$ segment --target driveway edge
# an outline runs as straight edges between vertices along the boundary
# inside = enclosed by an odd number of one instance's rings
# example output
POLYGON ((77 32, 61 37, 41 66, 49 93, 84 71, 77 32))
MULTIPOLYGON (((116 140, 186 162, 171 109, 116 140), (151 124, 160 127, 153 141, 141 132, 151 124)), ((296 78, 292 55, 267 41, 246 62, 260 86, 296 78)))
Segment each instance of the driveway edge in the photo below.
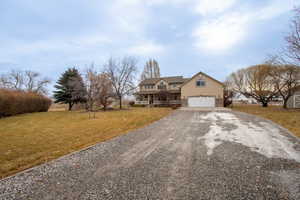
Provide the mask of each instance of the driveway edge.
POLYGON ((300 138, 294 135, 291 131, 277 123, 269 119, 256 115, 244 112, 233 110, 231 110, 231 112, 235 112, 241 114, 249 116, 254 116, 258 118, 268 122, 277 127, 280 129, 284 130, 286 132, 291 136, 294 138, 299 142, 300 142, 300 138))

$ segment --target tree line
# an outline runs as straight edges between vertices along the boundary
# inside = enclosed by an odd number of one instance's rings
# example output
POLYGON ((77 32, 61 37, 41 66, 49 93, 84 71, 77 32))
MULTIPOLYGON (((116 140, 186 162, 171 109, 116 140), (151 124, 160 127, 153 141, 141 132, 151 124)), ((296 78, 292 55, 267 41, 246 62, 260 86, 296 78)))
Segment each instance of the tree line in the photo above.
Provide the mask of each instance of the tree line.
POLYGON ((119 101, 119 108, 122 109, 122 101, 123 97, 132 93, 135 88, 135 78, 137 71, 137 60, 133 57, 125 57, 123 58, 111 58, 105 63, 101 69, 96 69, 93 64, 86 68, 82 76, 76 68, 70 68, 62 74, 55 87, 54 95, 55 103, 64 103, 69 105, 69 110, 71 110, 74 104, 81 103, 85 103, 86 109, 92 112, 96 105, 102 105, 104 110, 105 110, 110 103, 110 98, 117 98, 119 101))
MULTIPOLYGON (((133 57, 125 57, 123 58, 109 58, 107 62, 103 65, 102 69, 97 70, 93 64, 85 69, 82 77, 78 70, 75 68, 70 68, 62 74, 62 75, 55 86, 56 90, 54 92, 55 103, 64 103, 69 105, 69 110, 71 110, 74 104, 81 103, 85 103, 87 110, 92 111, 94 107, 101 105, 105 111, 107 107, 111 102, 111 99, 119 99, 119 108, 122 109, 122 101, 124 96, 132 94, 136 89, 136 77, 138 69, 137 66, 137 59, 133 57)), ((149 78, 156 78, 160 77, 160 69, 157 61, 151 58, 146 64, 144 70, 141 75, 141 80, 149 78)))
POLYGON ((14 69, 7 73, 5 73, 0 75, 0 88, 13 89, 11 90, 23 91, 41 94, 46 95, 47 93, 47 87, 49 83, 50 85, 50 79, 46 77, 42 77, 38 72, 36 72, 29 70, 21 71, 23 70, 14 70, 14 69))
POLYGON ((238 70, 238 71, 231 74, 227 79, 225 83, 227 90, 231 90, 234 93, 238 93, 242 94, 246 97, 250 97, 261 103, 263 107, 267 107, 270 101, 277 97, 281 97, 283 101, 283 107, 287 109, 287 103, 290 97, 294 94, 295 90, 300 84, 299 78, 300 76, 300 70, 299 66, 291 65, 278 65, 265 63, 265 64, 254 65, 247 68, 238 70))
MULTIPOLYGON (((94 63, 87 67, 81 72, 75 67, 69 68, 64 72, 61 75, 55 85, 55 89, 53 92, 54 103, 68 104, 68 110, 71 110, 75 104, 81 103, 85 105, 86 110, 93 111, 95 107, 102 106, 105 111, 114 98, 119 100, 119 108, 122 109, 122 101, 125 96, 133 93, 137 89, 136 76, 138 71, 137 64, 137 59, 133 57, 124 57, 122 58, 109 58, 101 68, 96 68, 94 63)), ((47 95, 48 93, 47 87, 51 82, 49 78, 43 77, 37 72, 26 70, 11 70, 10 72, 0 75, 0 88, 5 88, 5 89, 35 93, 42 95, 47 95)), ((141 80, 149 78, 156 78, 160 77, 160 69, 157 61, 153 59, 149 59, 146 63, 140 79, 141 80)))

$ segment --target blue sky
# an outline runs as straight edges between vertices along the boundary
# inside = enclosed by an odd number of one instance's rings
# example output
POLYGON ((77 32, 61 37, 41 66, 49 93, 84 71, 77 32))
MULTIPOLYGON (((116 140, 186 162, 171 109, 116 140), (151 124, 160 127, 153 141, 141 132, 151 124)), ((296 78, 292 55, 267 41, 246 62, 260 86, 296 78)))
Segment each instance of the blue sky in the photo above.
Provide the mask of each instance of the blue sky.
POLYGON ((108 57, 135 56, 139 59, 139 70, 142 71, 145 61, 149 58, 154 58, 160 63, 162 76, 181 75, 188 77, 200 71, 204 72, 222 81, 230 73, 239 68, 263 62, 267 55, 278 52, 284 44, 284 36, 289 32, 289 22, 293 14, 291 10, 295 6, 300 4, 295 0, 108 0, 0 0, 0 73, 13 69, 30 69, 39 72, 52 79, 54 85, 60 74, 69 67, 76 66, 82 69, 93 62, 100 68, 108 57))

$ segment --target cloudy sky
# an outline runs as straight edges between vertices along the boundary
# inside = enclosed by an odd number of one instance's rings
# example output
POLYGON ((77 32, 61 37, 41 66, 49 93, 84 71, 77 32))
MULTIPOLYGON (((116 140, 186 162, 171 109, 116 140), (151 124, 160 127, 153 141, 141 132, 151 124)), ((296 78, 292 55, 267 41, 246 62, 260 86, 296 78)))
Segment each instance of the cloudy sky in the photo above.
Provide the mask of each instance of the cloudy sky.
POLYGON ((139 59, 139 70, 142 71, 145 61, 149 58, 155 58, 160 64, 162 75, 182 75, 188 77, 200 71, 204 72, 220 80, 224 80, 229 73, 239 68, 262 62, 268 54, 276 53, 284 44, 284 37, 289 29, 289 22, 293 14, 291 9, 298 4, 296 0, 41 0, 0 0, 0 73, 5 72, 13 68, 22 69, 31 69, 51 78, 54 83, 57 79, 59 74, 69 67, 76 66, 82 68, 93 62, 100 67, 108 57, 135 56, 139 59))

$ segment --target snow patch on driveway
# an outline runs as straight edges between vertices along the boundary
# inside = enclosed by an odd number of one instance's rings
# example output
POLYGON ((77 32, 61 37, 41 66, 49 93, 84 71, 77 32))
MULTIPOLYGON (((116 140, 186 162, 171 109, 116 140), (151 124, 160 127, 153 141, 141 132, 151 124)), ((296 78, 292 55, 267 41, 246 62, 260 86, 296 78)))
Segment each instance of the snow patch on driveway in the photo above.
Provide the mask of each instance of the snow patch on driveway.
POLYGON ((210 129, 208 133, 198 139, 204 139, 206 145, 208 149, 207 154, 210 155, 213 153, 214 148, 220 145, 225 141, 233 142, 241 144, 245 146, 250 147, 251 150, 261 154, 269 158, 276 158, 293 159, 300 163, 300 154, 295 150, 294 145, 288 138, 280 133, 280 129, 270 123, 262 122, 255 124, 251 122, 242 121, 233 114, 226 112, 211 112, 205 115, 196 115, 194 120, 203 123, 210 122, 210 129), (226 126, 231 126, 236 128, 230 129, 226 129, 226 126))

